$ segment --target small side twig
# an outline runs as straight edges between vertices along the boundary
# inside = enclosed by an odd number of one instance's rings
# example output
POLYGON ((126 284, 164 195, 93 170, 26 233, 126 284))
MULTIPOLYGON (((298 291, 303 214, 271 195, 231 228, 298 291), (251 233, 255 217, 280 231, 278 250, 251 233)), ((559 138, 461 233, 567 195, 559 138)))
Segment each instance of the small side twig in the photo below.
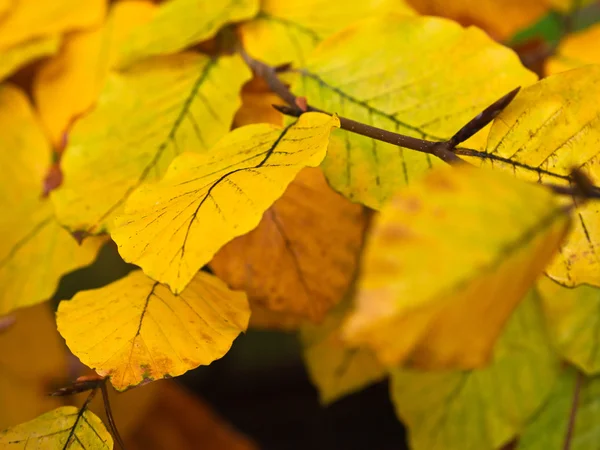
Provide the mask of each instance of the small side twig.
POLYGON ((122 450, 126 450, 124 443, 118 431, 112 412, 109 399, 106 383, 106 379, 104 379, 100 385, 105 411, 111 432, 113 436, 121 448, 122 450))
POLYGON ((580 399, 581 390, 583 383, 584 379, 584 375, 579 371, 577 371, 573 395, 571 408, 563 448, 563 450, 570 450, 575 427, 576 418, 580 399))

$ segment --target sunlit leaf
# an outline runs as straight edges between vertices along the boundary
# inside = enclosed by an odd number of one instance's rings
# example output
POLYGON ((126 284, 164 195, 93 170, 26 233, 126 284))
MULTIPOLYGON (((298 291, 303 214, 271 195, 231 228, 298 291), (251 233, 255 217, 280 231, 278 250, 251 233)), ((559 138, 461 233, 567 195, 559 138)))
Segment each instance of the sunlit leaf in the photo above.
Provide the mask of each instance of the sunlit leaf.
MULTIPOLYGON (((577 372, 572 368, 567 368, 560 376, 544 406, 531 420, 519 439, 517 450, 543 450, 567 448, 565 444, 569 420, 571 413, 577 380, 577 372)), ((571 438, 569 450, 588 450, 595 447, 600 438, 600 378, 583 378, 579 394, 574 426, 571 438)))
MULTIPOLYGON (((438 140, 449 138, 472 118, 496 100, 518 86, 533 83, 537 77, 524 68, 512 51, 493 41, 477 28, 464 29, 454 22, 438 18, 389 15, 385 18, 364 21, 323 41, 312 54, 294 90, 298 94, 305 95, 311 105, 368 124, 419 138, 438 140)), ((400 148, 341 130, 333 134, 338 138, 322 165, 328 180, 335 189, 352 199, 377 209, 400 187, 414 180, 438 161, 430 155, 400 148)), ((471 142, 479 142, 476 135, 471 142)))
POLYGON ((446 17, 455 20, 464 25, 474 25, 481 28, 494 38, 498 40, 503 40, 508 38, 518 31, 531 25, 543 16, 549 9, 549 0, 529 0, 524 2, 520 0, 454 0, 450 1, 440 0, 406 0, 421 14, 446 17))
POLYGON ((25 450, 31 448, 38 450, 74 449, 89 450, 108 450, 113 449, 113 439, 104 425, 97 416, 87 410, 81 411, 73 406, 63 406, 40 416, 28 422, 16 426, 0 433, 0 448, 25 450))
MULTIPOLYGON (((545 79, 521 91, 508 107, 497 117, 490 132, 486 153, 469 159, 473 163, 507 171, 519 177, 530 181, 559 184, 567 184, 572 168, 577 167, 587 174, 596 185, 600 184, 600 104, 595 100, 600 93, 600 66, 593 65, 558 74, 545 79)), ((590 202, 577 210, 573 229, 553 262, 545 271, 549 276, 564 285, 573 286, 584 283, 600 286, 600 202, 590 202)))
POLYGON ((444 167, 431 172, 419 182, 399 192, 374 221, 362 262, 356 305, 345 326, 345 336, 351 343, 371 346, 383 363, 394 365, 407 360, 418 368, 473 368, 487 363, 494 343, 511 313, 546 266, 566 234, 570 220, 559 200, 550 190, 514 179, 505 174, 464 165, 458 168, 444 167))
POLYGON ((583 369, 587 374, 596 374, 600 372, 600 314, 600 288, 584 285, 574 288, 566 288, 544 276, 538 283, 543 309, 551 336, 562 357, 583 369))
POLYGON ((110 67, 114 64, 117 50, 135 26, 146 22, 151 18, 156 6, 148 1, 133 0, 114 3, 107 19, 103 25, 95 28, 72 33, 66 36, 59 55, 47 61, 36 72, 33 88, 37 109, 56 149, 62 148, 65 131, 78 116, 88 111, 95 103, 103 86, 110 67))
POLYGON ((106 0, 88 0, 84 2, 77 0, 57 0, 49 1, 19 0, 12 3, 5 17, 2 17, 2 23, 0 27, 0 48, 4 49, 23 42, 46 35, 59 33, 70 30, 87 28, 99 24, 104 17, 106 6, 106 0))
POLYGON ((208 149, 229 130, 235 112, 240 105, 239 92, 243 83, 250 78, 250 73, 240 58, 236 56, 214 59, 195 53, 184 53, 150 60, 132 67, 126 71, 110 75, 94 111, 76 123, 69 138, 70 142, 61 163, 65 179, 63 185, 51 196, 61 223, 73 230, 82 229, 99 232, 110 227, 115 216, 133 190, 145 181, 152 181, 161 176, 175 156, 186 151, 202 152, 208 149))
MULTIPOLYGON (((547 342, 536 296, 533 290, 526 301, 522 302, 513 314, 496 346, 492 363, 483 369, 468 371, 423 371, 396 369, 391 371, 391 393, 397 414, 408 429, 411 449, 416 450, 453 449, 472 450, 494 450, 509 442, 523 429, 527 421, 538 409, 546 399, 554 385, 559 372, 558 361, 547 342)), ((464 325, 469 325, 469 318, 464 318, 464 325)))
POLYGON ((19 44, 17 44, 0 52, 0 80, 11 74, 27 63, 45 56, 51 55, 57 52, 59 48, 60 42, 59 36, 51 36, 38 38, 19 44))
POLYGON ((392 13, 413 15, 414 11, 402 0, 289 0, 285 1, 275 0, 262 0, 260 15, 253 20, 243 23, 240 27, 240 31, 246 51, 254 57, 273 65, 288 63, 303 65, 309 52, 323 39, 357 21, 367 17, 392 13))
POLYGON ((220 28, 228 23, 240 21, 252 18, 258 11, 258 0, 234 0, 229 2, 189 0, 169 0, 162 3, 150 22, 137 28, 124 43, 121 50, 120 65, 128 65, 135 61, 154 55, 173 53, 194 44, 213 37, 220 28))
POLYGON ((62 275, 92 262, 102 241, 101 237, 86 241, 80 247, 73 237, 58 224, 54 217, 51 203, 42 197, 44 176, 50 164, 51 152, 43 132, 35 117, 24 93, 10 85, 0 86, 0 122, 4 129, 0 136, 0 164, 3 168, 2 182, 0 186, 0 205, 5 212, 0 219, 0 316, 14 309, 35 304, 50 299, 62 275))
POLYGON ((62 340, 57 331, 53 314, 48 305, 37 305, 37 306, 20 310, 15 312, 15 322, 7 331, 0 333, 0 430, 7 428, 32 419, 38 415, 62 404, 57 398, 47 396, 52 389, 54 383, 63 381, 67 374, 67 354, 62 340))
POLYGON ((119 252, 125 260, 139 265, 147 275, 170 286, 175 293, 181 292, 197 271, 210 260, 220 248, 235 237, 242 235, 256 227, 266 209, 283 194, 288 185, 304 166, 317 166, 324 158, 331 129, 339 125, 338 119, 321 113, 306 113, 296 121, 284 128, 266 124, 251 125, 234 130, 223 138, 211 151, 201 154, 185 153, 176 158, 162 180, 155 184, 142 185, 130 198, 125 208, 125 214, 117 218, 112 236, 119 246, 119 252))
POLYGON ((147 277, 140 271, 134 271, 124 278, 102 288, 80 292, 71 300, 61 302, 57 312, 58 329, 72 352, 85 364, 101 375, 110 377, 112 385, 118 390, 122 391, 140 384, 163 378, 174 377, 200 365, 207 365, 225 354, 239 333, 246 330, 250 313, 245 293, 230 291, 224 283, 215 277, 200 271, 179 296, 173 295, 167 287, 147 277))
POLYGON ((346 300, 328 314, 322 324, 316 325, 305 325, 301 330, 301 340, 303 347, 303 355, 307 370, 313 383, 318 390, 321 402, 327 404, 363 388, 370 384, 381 380, 385 375, 385 370, 370 350, 362 348, 349 348, 345 346, 341 336, 341 327, 343 319, 350 305, 350 295, 346 300))
POLYGON ((230 286, 248 293, 251 303, 276 311, 291 313, 317 321, 321 319, 329 308, 340 301, 354 277, 366 221, 362 206, 352 203, 333 191, 327 184, 319 168, 306 168, 301 171, 282 196, 265 213, 258 227, 224 246, 216 255, 210 265, 214 272, 230 286))
POLYGON ((600 40, 600 24, 596 24, 582 31, 568 35, 561 40, 554 54, 546 60, 545 70, 546 74, 550 75, 565 71, 590 64, 596 64, 600 63, 600 47, 597 45, 600 40))

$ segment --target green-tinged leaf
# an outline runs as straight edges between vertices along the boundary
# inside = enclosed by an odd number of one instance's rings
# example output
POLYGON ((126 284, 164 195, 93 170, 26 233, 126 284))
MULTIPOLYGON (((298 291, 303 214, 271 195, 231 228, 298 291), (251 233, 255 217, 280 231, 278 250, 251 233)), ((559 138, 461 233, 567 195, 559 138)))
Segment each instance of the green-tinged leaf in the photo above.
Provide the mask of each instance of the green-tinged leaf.
POLYGON ((66 450, 74 449, 89 450, 108 450, 113 449, 113 439, 100 419, 90 411, 84 410, 80 411, 75 406, 64 406, 44 414, 30 421, 11 428, 0 433, 0 448, 12 450, 22 449, 51 450, 61 449, 66 450))
MULTIPOLYGON (((480 30, 472 27, 465 29, 453 22, 441 18, 400 16, 390 14, 384 18, 367 20, 345 29, 322 42, 311 55, 294 90, 297 94, 306 96, 311 105, 380 128, 434 141, 448 139, 465 124, 490 104, 516 87, 535 82, 536 76, 524 68, 512 51, 493 41, 480 30)), ((437 161, 433 156, 397 147, 340 130, 334 134, 337 138, 322 166, 330 184, 337 190, 352 199, 377 209, 400 187, 417 178, 437 161)), ((469 141, 473 145, 484 142, 479 133, 469 141)))
POLYGON ((71 230, 83 229, 95 233, 111 228, 113 219, 134 189, 146 181, 152 181, 163 175, 168 165, 175 156, 184 152, 203 152, 209 148, 229 130, 235 111, 240 106, 239 92, 243 83, 250 78, 250 72, 238 56, 214 59, 195 53, 185 53, 153 59, 139 64, 123 72, 110 74, 95 110, 77 123, 71 132, 69 145, 61 162, 65 183, 51 195, 60 221, 71 230))
POLYGON ((121 50, 120 65, 126 65, 150 56, 163 54, 174 53, 187 47, 213 37, 221 27, 228 23, 251 19, 259 10, 259 0, 200 1, 196 0, 169 0, 162 3, 150 22, 137 28, 124 43, 121 50))
POLYGON ((119 252, 125 260, 139 265, 147 275, 170 286, 175 293, 181 292, 194 275, 224 244, 256 227, 265 211, 280 196, 302 168, 318 166, 325 154, 331 129, 340 125, 338 119, 321 113, 305 113, 295 122, 284 128, 266 124, 251 125, 234 130, 227 135, 210 151, 203 154, 186 153, 175 159, 163 179, 159 183, 143 185, 131 196, 125 208, 125 214, 117 218, 112 236, 119 246, 119 252))
MULTIPOLYGON (((2 18, 2 24, 0 28, 0 49, 6 49, 12 46, 40 37, 60 33, 71 30, 92 27, 100 23, 104 16, 106 9, 107 0, 87 0, 83 2, 79 0, 62 0, 44 1, 20 0, 12 2, 10 8, 2 18)), ((4 6, 0 4, 0 9, 4 6)))
POLYGON ((386 371, 370 350, 362 348, 349 348, 344 345, 341 336, 341 327, 343 319, 350 305, 351 296, 350 295, 327 315, 322 323, 318 325, 306 325, 301 328, 301 340, 303 348, 303 357, 312 382, 319 391, 320 401, 324 404, 328 404, 365 387, 384 378, 386 371))
POLYGON ((346 321, 344 333, 350 343, 370 346, 384 364, 392 366, 406 361, 419 368, 476 368, 488 363, 494 343, 511 313, 522 299, 553 256, 567 232, 570 218, 560 200, 549 189, 517 180, 506 174, 475 168, 467 164, 456 167, 443 167, 431 172, 420 181, 399 192, 374 220, 363 257, 355 308, 346 321))
POLYGON ((35 39, 19 44, 17 44, 0 52, 0 80, 11 74, 27 63, 45 56, 52 55, 58 51, 60 43, 60 36, 51 36, 49 37, 43 37, 35 39))
POLYGON ((545 450, 566 448, 565 443, 577 383, 580 383, 574 427, 572 433, 569 450, 587 450, 596 448, 600 438, 600 378, 586 378, 571 367, 567 367, 561 374, 543 408, 532 418, 519 439, 517 450, 545 450))
POLYGON ((285 0, 262 0, 259 16, 240 25, 239 30, 243 40, 245 50, 254 57, 273 65, 288 63, 304 65, 308 54, 323 39, 353 23, 367 17, 392 13, 413 15, 414 11, 402 0, 285 0))
POLYGON ((566 288, 545 277, 538 282, 538 288, 542 301, 542 305, 548 326, 550 334, 561 356, 579 367, 588 374, 599 374, 600 367, 600 288, 584 285, 574 288, 566 288))
POLYGON ((0 135, 0 164, 3 173, 0 185, 0 206, 4 212, 0 221, 0 316, 18 308, 35 304, 49 299, 56 288, 62 275, 92 262, 103 240, 99 238, 88 240, 81 246, 55 220, 51 203, 42 197, 43 181, 50 164, 51 152, 50 147, 24 93, 10 85, 0 86, 0 121, 3 125, 3 131, 0 135))
POLYGON ((247 328, 250 312, 245 293, 229 290, 225 284, 217 278, 204 272, 198 272, 187 288, 177 296, 173 295, 167 287, 147 277, 140 271, 135 271, 124 278, 102 288, 78 293, 72 300, 61 302, 57 312, 58 329, 72 352, 85 364, 103 376, 109 376, 114 387, 120 391, 157 379, 177 376, 200 365, 207 365, 226 354, 237 335, 247 328))
POLYGON ((540 407, 549 395, 559 373, 559 363, 548 344, 535 290, 531 292, 513 314, 496 346, 492 363, 485 368, 469 371, 421 371, 402 369, 391 370, 391 395, 399 418, 408 427, 411 450, 445 450, 450 449, 473 450, 494 450, 509 442, 523 430, 527 421, 540 407))
MULTIPOLYGON (((520 178, 532 181, 557 184, 568 184, 571 171, 575 166, 586 173, 597 186, 600 182, 600 104, 595 100, 600 93, 600 66, 596 65, 557 74, 547 78, 521 91, 508 107, 497 117, 490 132, 486 152, 469 158, 470 162, 509 172, 520 178)), ((553 263, 545 270, 549 276, 564 285, 575 286, 584 283, 600 286, 600 203, 592 201, 577 209, 573 228, 553 263)))

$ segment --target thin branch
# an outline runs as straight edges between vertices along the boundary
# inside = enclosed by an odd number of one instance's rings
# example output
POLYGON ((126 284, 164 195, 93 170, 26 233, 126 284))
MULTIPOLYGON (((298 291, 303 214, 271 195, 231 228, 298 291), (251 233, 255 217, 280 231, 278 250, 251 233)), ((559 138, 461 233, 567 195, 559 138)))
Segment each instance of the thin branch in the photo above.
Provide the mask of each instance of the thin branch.
POLYGON ((563 450, 570 450, 575 426, 576 419, 579 403, 581 390, 584 379, 584 375, 579 371, 577 371, 573 396, 569 419, 563 447, 563 450))
POLYGON ((100 385, 103 401, 105 407, 105 411, 108 421, 111 432, 113 436, 121 448, 122 450, 126 450, 122 439, 119 433, 111 410, 109 398, 107 389, 106 384, 106 379, 104 379, 100 385))

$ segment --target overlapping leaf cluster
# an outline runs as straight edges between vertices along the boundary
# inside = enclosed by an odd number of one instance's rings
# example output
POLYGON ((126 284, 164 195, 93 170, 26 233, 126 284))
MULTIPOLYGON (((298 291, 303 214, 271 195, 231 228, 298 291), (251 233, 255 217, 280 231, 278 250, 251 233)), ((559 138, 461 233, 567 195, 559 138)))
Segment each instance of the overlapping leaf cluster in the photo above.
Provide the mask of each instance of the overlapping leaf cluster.
MULTIPOLYGON (((599 361, 600 227, 598 201, 559 196, 537 183, 573 186, 572 169, 577 168, 598 185, 599 110, 596 98, 600 69, 596 64, 558 73, 597 60, 597 56, 577 55, 584 35, 565 41, 547 67, 555 75, 538 81, 513 52, 476 27, 464 27, 446 18, 422 16, 402 1, 305 1, 237 0, 228 4, 196 0, 88 2, 61 0, 42 6, 32 1, 0 2, 0 77, 0 115, 3 171, 0 199, 7 213, 0 220, 0 315, 47 300, 64 274, 90 263, 106 240, 114 240, 122 257, 140 268, 119 281, 59 303, 57 327, 73 354, 121 391, 153 380, 175 376, 222 357, 247 326, 300 329, 307 367, 325 403, 389 376, 398 416, 409 428, 412 448, 499 448, 520 436, 520 448, 552 448, 565 434, 570 382, 585 373, 582 408, 574 443, 583 442, 597 415, 593 397, 599 361), (429 141, 444 141, 495 100, 518 85, 524 88, 494 122, 455 150, 471 164, 446 168, 432 156, 341 130, 337 114, 380 128, 429 141), (238 50, 274 66, 287 64, 291 90, 322 110, 285 121, 269 104, 280 102, 246 65, 238 50)), ((62 407, 0 434, 0 444, 18 445, 33 438, 47 445, 112 448, 112 439, 94 414, 62 407)), ((487 32, 500 39, 547 11, 547 0, 517 11, 511 1, 501 24, 485 12, 487 32)), ((416 11, 439 12, 435 3, 413 1, 416 11)))

